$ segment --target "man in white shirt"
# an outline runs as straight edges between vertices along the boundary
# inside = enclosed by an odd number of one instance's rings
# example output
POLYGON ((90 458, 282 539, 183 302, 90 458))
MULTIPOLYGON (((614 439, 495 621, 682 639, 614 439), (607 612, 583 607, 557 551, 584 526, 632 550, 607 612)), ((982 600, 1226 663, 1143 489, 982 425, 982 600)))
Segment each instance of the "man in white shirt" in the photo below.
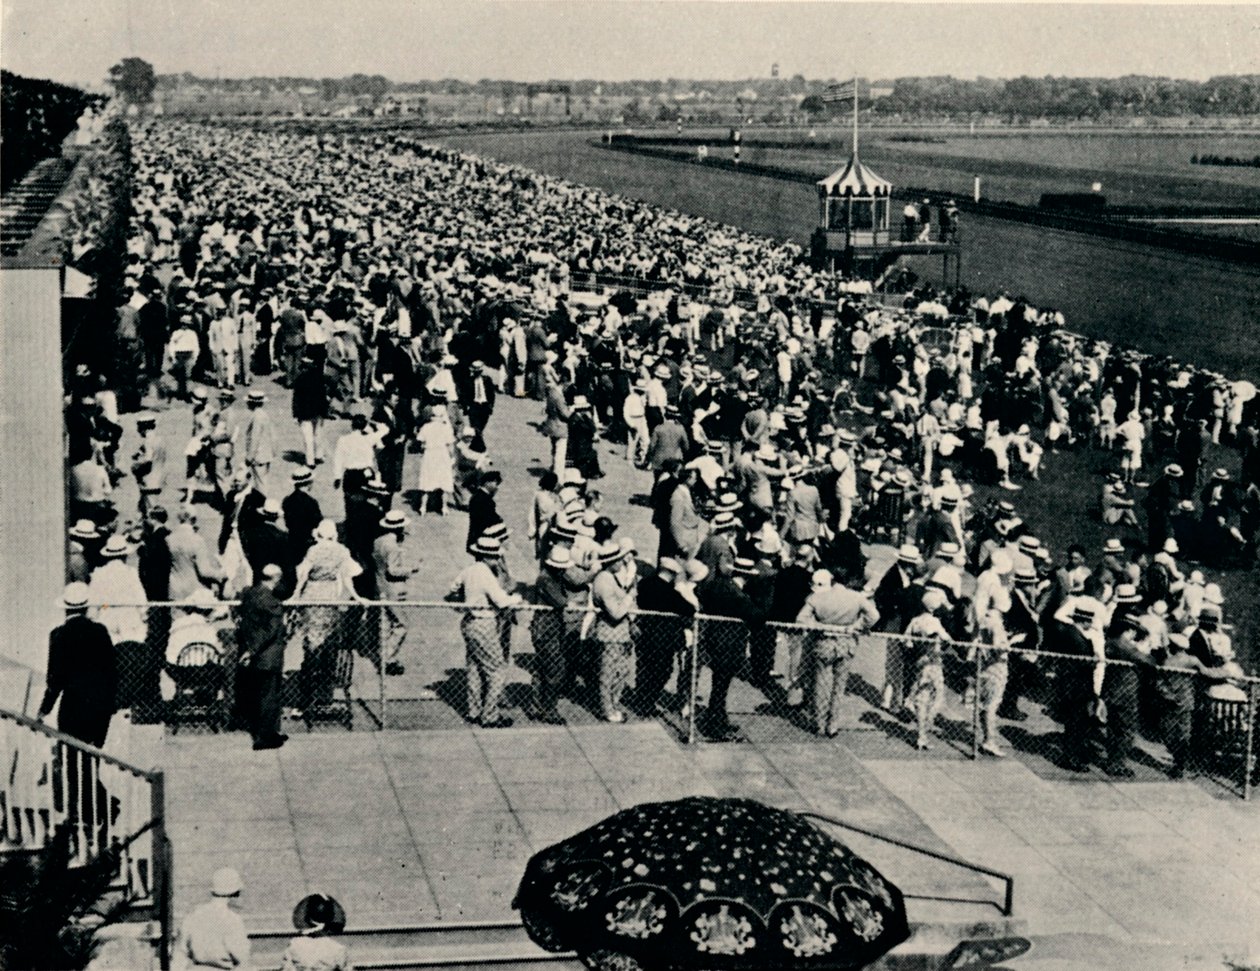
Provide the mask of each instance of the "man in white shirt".
POLYGON ((214 873, 211 883, 212 899, 196 907, 186 918, 173 948, 172 965, 174 971, 187 971, 191 969, 231 969, 247 971, 250 966, 250 942, 241 917, 233 908, 232 903, 238 900, 244 888, 239 874, 231 868, 222 868, 214 873))

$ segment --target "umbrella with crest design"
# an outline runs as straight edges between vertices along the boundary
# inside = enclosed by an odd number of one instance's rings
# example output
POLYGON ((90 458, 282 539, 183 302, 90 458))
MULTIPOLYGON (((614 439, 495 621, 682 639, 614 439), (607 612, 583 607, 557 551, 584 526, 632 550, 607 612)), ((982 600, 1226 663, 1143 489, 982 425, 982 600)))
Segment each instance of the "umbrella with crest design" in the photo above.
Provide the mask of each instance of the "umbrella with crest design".
POLYGON ((871 963, 910 936, 902 893, 867 862, 799 815, 750 800, 695 797, 631 807, 533 856, 513 900, 531 937, 546 950, 574 950, 588 967, 616 971, 671 969, 851 969, 871 963))

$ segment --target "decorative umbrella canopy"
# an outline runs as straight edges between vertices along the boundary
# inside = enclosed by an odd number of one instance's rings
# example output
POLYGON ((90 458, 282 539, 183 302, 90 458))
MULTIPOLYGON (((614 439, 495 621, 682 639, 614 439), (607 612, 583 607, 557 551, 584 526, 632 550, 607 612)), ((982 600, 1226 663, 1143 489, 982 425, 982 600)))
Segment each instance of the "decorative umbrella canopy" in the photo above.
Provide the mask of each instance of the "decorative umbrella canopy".
POLYGON ((910 936, 901 892, 845 846, 798 815, 750 800, 695 797, 671 802, 643 804, 618 813, 591 828, 538 853, 530 860, 514 901, 531 938, 550 951, 573 950, 592 968, 655 969, 855 968, 867 965, 910 936))
POLYGON ((859 161, 855 155, 843 166, 825 178, 816 183, 821 194, 829 196, 848 196, 868 198, 889 196, 891 191, 891 183, 879 176, 859 161))

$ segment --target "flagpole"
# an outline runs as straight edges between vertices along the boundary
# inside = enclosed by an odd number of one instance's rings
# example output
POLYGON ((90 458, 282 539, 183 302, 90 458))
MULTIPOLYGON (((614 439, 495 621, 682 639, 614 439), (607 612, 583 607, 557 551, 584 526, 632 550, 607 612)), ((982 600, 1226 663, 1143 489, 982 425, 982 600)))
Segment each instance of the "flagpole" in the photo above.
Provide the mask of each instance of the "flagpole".
POLYGON ((856 73, 853 82, 853 156, 856 163, 858 156, 858 98, 857 79, 856 73))

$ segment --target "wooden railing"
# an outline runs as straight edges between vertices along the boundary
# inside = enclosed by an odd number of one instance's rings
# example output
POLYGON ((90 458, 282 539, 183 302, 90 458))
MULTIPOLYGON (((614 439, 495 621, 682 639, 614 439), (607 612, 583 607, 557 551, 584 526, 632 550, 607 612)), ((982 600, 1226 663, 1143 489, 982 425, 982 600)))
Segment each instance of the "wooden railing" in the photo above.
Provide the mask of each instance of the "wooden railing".
POLYGON ((112 851, 119 860, 111 889, 134 907, 150 909, 161 930, 160 963, 165 970, 171 923, 171 850, 166 831, 164 777, 162 771, 141 769, 18 713, 0 707, 0 852, 37 851, 47 847, 60 827, 68 828, 72 835, 72 866, 85 865, 112 851))

